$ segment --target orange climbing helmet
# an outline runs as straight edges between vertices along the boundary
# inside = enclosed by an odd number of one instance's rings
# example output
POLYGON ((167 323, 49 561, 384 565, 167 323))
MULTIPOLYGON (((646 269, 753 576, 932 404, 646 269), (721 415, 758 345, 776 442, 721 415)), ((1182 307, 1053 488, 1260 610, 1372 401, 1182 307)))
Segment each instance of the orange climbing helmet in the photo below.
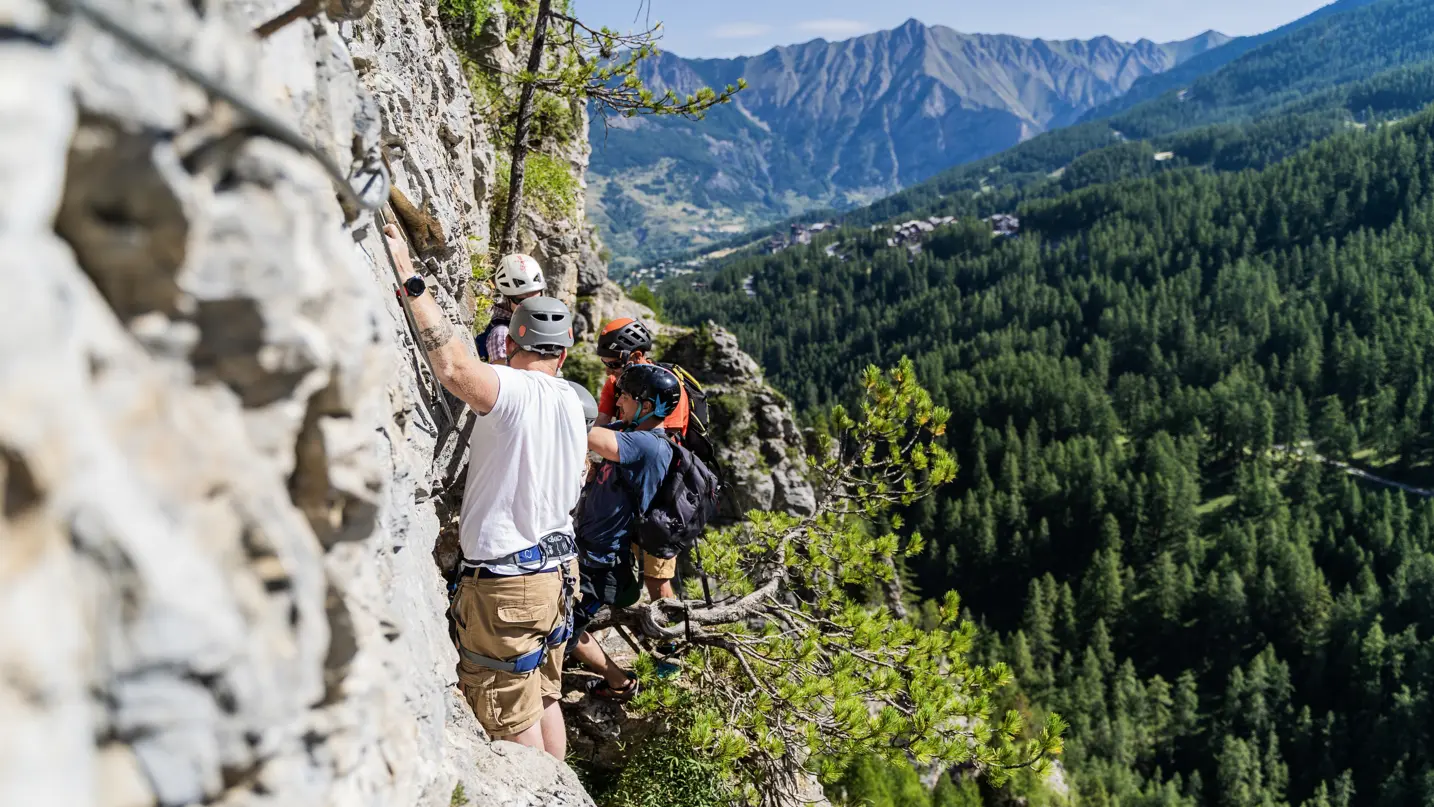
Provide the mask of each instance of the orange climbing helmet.
POLYGON ((648 328, 639 321, 632 318, 621 318, 608 323, 603 329, 597 342, 597 352, 600 358, 627 360, 630 354, 636 351, 647 353, 652 350, 653 338, 648 328))

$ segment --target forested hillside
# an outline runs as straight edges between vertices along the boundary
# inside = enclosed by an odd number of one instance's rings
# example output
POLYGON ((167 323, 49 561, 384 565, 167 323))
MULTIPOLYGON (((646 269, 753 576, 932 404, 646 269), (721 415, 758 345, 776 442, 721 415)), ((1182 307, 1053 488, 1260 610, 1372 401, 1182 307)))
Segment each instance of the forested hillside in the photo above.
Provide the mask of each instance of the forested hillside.
MULTIPOLYGON (((1412 807, 1434 803, 1434 504, 1422 495, 1351 475, 1334 462, 1347 462, 1392 481, 1431 487, 1434 430, 1434 114, 1422 113, 1399 124, 1352 131, 1316 143, 1280 163, 1244 156, 1248 170, 1218 173, 1190 166, 1111 183, 1100 179, 1125 174, 1118 164, 1066 193, 1022 202, 1020 236, 993 240, 987 225, 970 219, 936 231, 919 251, 886 247, 886 233, 848 227, 810 246, 729 265, 703 290, 665 288, 665 311, 679 321, 721 320, 763 359, 769 378, 819 420, 823 406, 849 400, 861 368, 910 356, 938 402, 953 409, 948 439, 961 464, 960 480, 905 520, 928 540, 929 557, 912 566, 912 584, 925 597, 954 588, 991 631, 986 653, 1012 663, 1021 683, 1012 703, 1034 713, 1055 709, 1071 721, 1065 764, 1084 805, 1272 805, 1412 807)), ((942 804, 968 803, 946 784, 942 804)), ((1279 139, 1269 132, 1246 142, 1266 145, 1279 139)))

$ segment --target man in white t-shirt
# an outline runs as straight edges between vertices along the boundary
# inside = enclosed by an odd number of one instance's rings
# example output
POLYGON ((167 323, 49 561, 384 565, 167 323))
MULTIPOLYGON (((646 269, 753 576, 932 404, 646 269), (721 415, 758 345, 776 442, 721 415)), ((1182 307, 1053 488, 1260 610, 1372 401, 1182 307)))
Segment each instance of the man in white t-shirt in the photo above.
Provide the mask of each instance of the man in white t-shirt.
MULTIPOLYGON (((420 339, 440 383, 471 406, 478 416, 471 435, 469 467, 460 520, 460 537, 464 558, 452 611, 457 628, 460 685, 477 718, 490 735, 542 749, 561 760, 565 758, 566 738, 560 706, 563 649, 571 630, 572 599, 577 577, 571 513, 580 495, 587 436, 582 405, 569 384, 556 376, 574 342, 572 315, 561 301, 543 296, 527 299, 515 310, 507 338, 508 366, 487 365, 468 353, 467 346, 416 274, 399 291, 409 296, 420 339)), ((409 275, 413 268, 403 241, 391 224, 384 230, 401 271, 409 275)))

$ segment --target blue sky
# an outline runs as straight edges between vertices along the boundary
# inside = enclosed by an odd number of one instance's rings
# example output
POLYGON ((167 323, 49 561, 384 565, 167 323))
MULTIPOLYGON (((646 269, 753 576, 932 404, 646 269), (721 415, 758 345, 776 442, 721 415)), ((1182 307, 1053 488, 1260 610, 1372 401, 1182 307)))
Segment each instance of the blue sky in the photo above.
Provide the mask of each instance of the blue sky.
POLYGON ((602 0, 574 0, 576 10, 588 23, 629 31, 646 20, 664 23, 660 48, 687 57, 730 56, 763 52, 773 46, 821 38, 836 40, 897 26, 912 16, 926 23, 946 25, 967 32, 1016 34, 1024 37, 1087 38, 1103 34, 1128 42, 1146 37, 1158 41, 1180 40, 1212 28, 1234 36, 1270 30, 1325 5, 1329 0, 876 0, 602 0))

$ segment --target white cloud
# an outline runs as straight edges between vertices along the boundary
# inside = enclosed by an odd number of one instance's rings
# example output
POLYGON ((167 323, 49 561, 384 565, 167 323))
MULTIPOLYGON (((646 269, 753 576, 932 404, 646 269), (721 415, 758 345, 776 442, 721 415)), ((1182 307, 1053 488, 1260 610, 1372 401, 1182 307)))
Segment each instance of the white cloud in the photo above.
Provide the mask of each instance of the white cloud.
POLYGON ((768 33, 773 29, 770 25, 754 22, 733 22, 718 26, 713 32, 713 36, 720 39, 741 39, 758 37, 768 33))
POLYGON ((797 27, 804 32, 825 38, 846 38, 869 32, 873 28, 868 24, 862 21, 840 18, 823 18, 803 21, 797 27))

